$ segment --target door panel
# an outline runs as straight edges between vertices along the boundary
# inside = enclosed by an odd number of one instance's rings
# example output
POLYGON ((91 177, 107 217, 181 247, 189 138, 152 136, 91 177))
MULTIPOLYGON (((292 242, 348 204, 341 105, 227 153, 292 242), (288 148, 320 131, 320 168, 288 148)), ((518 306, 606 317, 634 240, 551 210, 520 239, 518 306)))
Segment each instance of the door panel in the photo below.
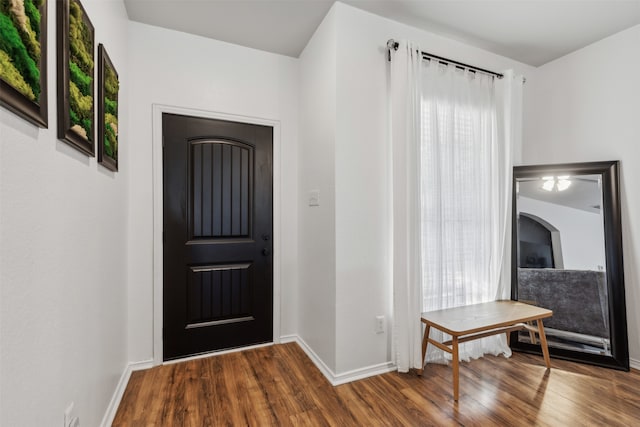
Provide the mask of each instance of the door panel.
POLYGON ((251 298, 248 280, 250 275, 253 274, 251 263, 239 263, 239 264, 190 267, 188 286, 189 297, 188 318, 187 328, 204 327, 209 325, 248 321, 255 320, 251 313, 251 298))
POLYGON ((215 140, 198 140, 190 142, 190 202, 190 235, 192 240, 219 238, 248 237, 250 232, 249 228, 252 211, 251 196, 253 192, 253 172, 254 150, 252 146, 236 142, 215 140))
POLYGON ((272 341, 272 335, 272 177, 272 127, 218 120, 163 114, 164 161, 164 224, 165 228, 164 261, 164 360, 215 350, 272 341))

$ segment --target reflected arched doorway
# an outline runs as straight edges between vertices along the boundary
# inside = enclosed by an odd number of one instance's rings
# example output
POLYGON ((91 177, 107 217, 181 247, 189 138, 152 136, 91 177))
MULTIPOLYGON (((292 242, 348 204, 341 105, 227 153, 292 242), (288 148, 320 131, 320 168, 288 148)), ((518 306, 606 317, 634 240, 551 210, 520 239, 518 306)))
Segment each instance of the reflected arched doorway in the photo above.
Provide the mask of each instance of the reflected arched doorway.
POLYGON ((535 215, 523 212, 519 212, 518 228, 519 243, 518 250, 518 266, 521 268, 549 268, 564 269, 563 263, 560 233, 558 229, 543 219, 535 215))

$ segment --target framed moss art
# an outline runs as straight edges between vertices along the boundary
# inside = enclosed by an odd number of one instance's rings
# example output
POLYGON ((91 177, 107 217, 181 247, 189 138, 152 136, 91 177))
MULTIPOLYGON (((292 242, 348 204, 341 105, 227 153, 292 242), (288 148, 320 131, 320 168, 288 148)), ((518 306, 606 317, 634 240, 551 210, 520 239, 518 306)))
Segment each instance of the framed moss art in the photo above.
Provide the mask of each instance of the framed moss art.
POLYGON ((98 155, 98 160, 100 164, 113 171, 118 171, 118 101, 119 85, 118 74, 103 45, 99 43, 98 52, 98 155))
POLYGON ((84 153, 91 156, 95 156, 94 125, 94 80, 95 76, 94 57, 94 48, 95 30, 79 0, 57 0, 57 63, 58 75, 57 79, 58 101, 58 138, 84 153))
POLYGON ((47 5, 46 0, 0 0, 0 104, 21 117, 42 128, 48 128, 47 73, 47 5))

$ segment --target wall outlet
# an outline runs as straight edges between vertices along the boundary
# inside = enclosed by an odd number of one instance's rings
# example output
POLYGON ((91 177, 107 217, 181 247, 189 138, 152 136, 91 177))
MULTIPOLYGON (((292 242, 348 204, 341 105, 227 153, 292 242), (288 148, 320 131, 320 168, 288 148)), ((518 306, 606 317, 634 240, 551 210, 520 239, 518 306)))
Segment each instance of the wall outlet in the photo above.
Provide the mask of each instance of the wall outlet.
POLYGON ((75 415, 74 410, 74 402, 70 402, 64 412, 64 427, 79 427, 80 423, 79 422, 79 417, 75 415))
POLYGON ((375 321, 375 330, 377 334, 381 334, 385 332, 385 317, 383 316, 376 316, 375 321))

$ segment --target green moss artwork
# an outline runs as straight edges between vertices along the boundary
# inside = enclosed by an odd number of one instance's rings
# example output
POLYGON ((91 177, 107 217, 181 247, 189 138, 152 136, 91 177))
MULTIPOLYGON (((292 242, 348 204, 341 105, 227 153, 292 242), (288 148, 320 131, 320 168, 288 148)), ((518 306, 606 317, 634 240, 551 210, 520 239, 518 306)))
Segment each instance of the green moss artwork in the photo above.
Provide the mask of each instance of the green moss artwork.
POLYGON ((0 0, 0 78, 29 100, 36 103, 40 101, 41 88, 40 84, 41 46, 39 39, 40 33, 40 23, 41 17, 40 8, 45 0, 0 0))
POLYGON ((118 147, 118 111, 117 113, 119 83, 115 71, 107 64, 105 67, 105 80, 104 84, 105 96, 105 110, 104 119, 105 123, 104 146, 105 155, 106 155, 117 161, 118 147))
POLYGON ((94 72, 93 49, 93 34, 84 21, 82 9, 77 0, 70 0, 69 5, 69 107, 71 130, 88 141, 92 141, 93 135, 93 80, 94 72))
POLYGON ((99 145, 98 156, 99 163, 105 167, 113 171, 118 171, 118 105, 119 81, 117 72, 104 47, 101 43, 98 48, 98 143, 99 145))
POLYGON ((95 33, 94 28, 82 5, 79 0, 56 0, 57 18, 57 88, 58 138, 76 149, 89 156, 95 156, 95 98, 95 82, 94 43, 95 33))

